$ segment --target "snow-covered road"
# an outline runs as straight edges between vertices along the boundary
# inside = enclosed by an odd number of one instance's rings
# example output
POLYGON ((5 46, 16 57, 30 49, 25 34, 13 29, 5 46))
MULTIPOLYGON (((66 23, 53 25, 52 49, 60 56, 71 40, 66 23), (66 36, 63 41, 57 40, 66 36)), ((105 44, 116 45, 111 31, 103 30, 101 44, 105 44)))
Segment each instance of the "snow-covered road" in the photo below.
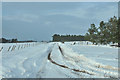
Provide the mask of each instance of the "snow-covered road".
POLYGON ((25 44, 22 47, 20 46, 24 44, 3 44, 2 59, 2 77, 5 78, 109 78, 107 77, 117 78, 118 76, 118 70, 119 70, 117 66, 118 66, 118 48, 111 47, 107 46, 103 46, 87 45, 85 43, 79 44, 81 43, 73 45, 73 42, 63 43, 65 44, 58 42, 53 42, 49 43, 41 42, 42 43, 37 43, 25 44), (13 45, 17 46, 15 48, 11 48, 11 50, 8 50, 10 46, 11 46, 13 45))

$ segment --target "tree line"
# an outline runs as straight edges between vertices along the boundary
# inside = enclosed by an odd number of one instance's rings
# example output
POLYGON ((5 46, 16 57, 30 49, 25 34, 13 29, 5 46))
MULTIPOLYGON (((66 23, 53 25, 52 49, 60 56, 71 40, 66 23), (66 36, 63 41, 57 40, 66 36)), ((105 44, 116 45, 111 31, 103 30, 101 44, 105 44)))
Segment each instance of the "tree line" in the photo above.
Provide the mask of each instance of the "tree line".
POLYGON ((29 40, 23 41, 19 41, 16 39, 10 39, 0 38, 0 43, 18 43, 31 42, 36 42, 38 41, 29 40))
POLYGON ((118 43, 119 47, 120 45, 120 18, 118 18, 114 16, 115 17, 110 18, 108 21, 108 22, 101 21, 98 27, 96 27, 94 23, 92 24, 91 24, 90 28, 89 28, 87 33, 85 35, 85 39, 89 41, 94 42, 92 43, 97 45, 98 44, 104 44, 104 45, 112 43, 115 44, 113 43, 118 43))
POLYGON ((63 35, 55 34, 51 37, 53 37, 53 41, 84 41, 84 36, 80 35, 63 35))

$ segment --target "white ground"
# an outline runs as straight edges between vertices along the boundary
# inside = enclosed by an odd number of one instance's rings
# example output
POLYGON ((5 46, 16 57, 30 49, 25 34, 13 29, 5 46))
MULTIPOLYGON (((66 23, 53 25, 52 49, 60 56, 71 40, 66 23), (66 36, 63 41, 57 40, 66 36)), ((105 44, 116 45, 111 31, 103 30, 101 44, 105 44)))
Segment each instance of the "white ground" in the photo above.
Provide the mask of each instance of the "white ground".
POLYGON ((2 57, 2 72, 2 77, 5 78, 109 78, 107 77, 117 78, 118 76, 118 48, 114 47, 110 47, 109 45, 105 46, 106 45, 102 45, 96 46, 98 45, 92 45, 90 42, 87 46, 87 42, 76 42, 74 45, 74 42, 65 42, 64 44, 59 42, 53 42, 49 43, 42 42, 38 43, 18 43, 10 44, 12 43, 3 44, 2 57), (50 58, 55 62, 58 64, 63 65, 68 67, 69 68, 65 68, 55 64, 48 60, 48 56, 51 51, 51 53, 50 58), (61 52, 59 48, 59 46, 61 47, 62 51, 62 54, 61 52), (78 70, 80 71, 75 71, 72 69, 78 70), (63 52, 64 55, 62 55, 63 52))

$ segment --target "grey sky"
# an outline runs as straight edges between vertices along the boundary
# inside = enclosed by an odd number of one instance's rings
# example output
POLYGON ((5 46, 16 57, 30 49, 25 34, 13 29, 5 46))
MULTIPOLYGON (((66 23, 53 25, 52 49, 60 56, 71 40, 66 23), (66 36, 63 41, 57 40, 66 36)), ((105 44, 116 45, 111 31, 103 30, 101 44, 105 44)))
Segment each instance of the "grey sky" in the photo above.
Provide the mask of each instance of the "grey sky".
POLYGON ((52 39, 52 35, 56 33, 61 34, 79 34, 84 35, 87 31, 90 26, 90 24, 95 23, 97 27, 98 25, 99 27, 99 23, 102 19, 104 21, 108 21, 109 18, 115 15, 116 17, 118 14, 118 3, 116 2, 75 2, 52 2, 20 2, 16 3, 14 2, 8 3, 4 2, 2 5, 3 11, 2 9, 3 17, 3 25, 2 23, 3 29, 3 37, 8 38, 17 38, 20 40, 29 40, 29 39, 41 41, 42 40, 47 40, 47 41, 52 39))

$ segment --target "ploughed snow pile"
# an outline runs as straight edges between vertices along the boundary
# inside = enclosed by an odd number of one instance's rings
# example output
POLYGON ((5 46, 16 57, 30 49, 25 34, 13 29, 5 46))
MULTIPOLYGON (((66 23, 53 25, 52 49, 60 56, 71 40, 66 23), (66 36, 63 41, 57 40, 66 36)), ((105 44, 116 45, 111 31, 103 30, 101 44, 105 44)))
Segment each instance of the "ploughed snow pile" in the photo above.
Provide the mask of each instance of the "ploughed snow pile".
MULTIPOLYGON (((106 54, 103 53, 109 51, 108 48, 111 49, 111 47, 107 47, 107 50, 106 47, 99 46, 87 45, 85 43, 77 42, 80 44, 75 44, 72 42, 63 44, 58 42, 52 42, 50 43, 31 43, 29 47, 25 44, 23 44, 27 46, 23 48, 18 50, 18 48, 12 51, 3 51, 2 56, 2 77, 5 78, 107 78, 111 77, 112 78, 116 78, 118 77, 118 73, 117 62, 118 60, 116 59, 112 61, 109 62, 107 61, 104 62, 105 57, 107 57, 106 54), (92 49, 93 49, 96 50, 97 50, 98 54, 96 53, 95 55, 94 51, 92 49), (102 54, 102 57, 99 57, 99 60, 97 59, 98 57, 95 57, 100 55, 102 54), (98 49, 104 49, 103 51, 99 53, 100 50, 98 49), (116 65, 108 65, 114 63, 116 65), (84 48, 86 48, 85 52, 84 49, 84 48), (91 46, 93 48, 91 49, 91 46), (103 63, 101 62, 102 60, 103 62, 103 63), (94 56, 91 55, 93 55, 94 53, 94 56)), ((116 58, 117 56, 117 52, 116 54, 117 49, 116 48, 112 48, 114 53, 116 53, 111 56, 110 56, 111 54, 108 53, 109 58, 108 56, 107 60, 112 57, 116 58)), ((10 45, 11 44, 6 44, 2 46, 9 47, 10 45)), ((16 44, 19 45, 21 44, 16 44)), ((6 50, 8 50, 7 48, 6 50)))

